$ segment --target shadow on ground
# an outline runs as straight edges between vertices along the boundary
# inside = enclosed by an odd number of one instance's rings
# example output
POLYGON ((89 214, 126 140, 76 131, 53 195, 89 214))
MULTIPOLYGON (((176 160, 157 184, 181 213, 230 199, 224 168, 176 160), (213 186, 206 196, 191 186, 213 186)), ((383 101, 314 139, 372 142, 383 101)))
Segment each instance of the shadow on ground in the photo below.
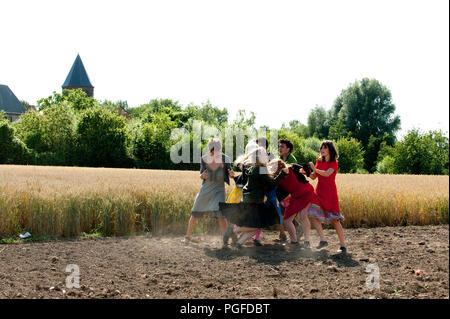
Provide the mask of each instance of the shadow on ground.
POLYGON ((243 247, 242 249, 230 248, 203 248, 205 254, 210 257, 226 261, 245 256, 249 257, 259 263, 275 266, 285 262, 294 262, 303 259, 311 259, 324 262, 330 259, 334 261, 338 266, 347 267, 356 267, 361 265, 353 259, 351 254, 330 254, 328 250, 323 249, 318 251, 310 250, 301 250, 300 247, 288 247, 277 244, 266 244, 260 247, 243 247))

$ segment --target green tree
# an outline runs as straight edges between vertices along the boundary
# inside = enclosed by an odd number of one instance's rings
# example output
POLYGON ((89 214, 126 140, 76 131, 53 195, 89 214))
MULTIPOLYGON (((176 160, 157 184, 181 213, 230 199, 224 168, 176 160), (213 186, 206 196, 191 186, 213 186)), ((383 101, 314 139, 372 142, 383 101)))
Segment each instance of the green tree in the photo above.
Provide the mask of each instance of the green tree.
POLYGON ((395 110, 395 106, 392 101, 392 96, 390 90, 375 79, 365 78, 352 84, 340 94, 334 103, 330 114, 334 117, 343 118, 346 129, 352 134, 350 135, 360 141, 365 150, 369 142, 370 136, 377 138, 383 137, 386 133, 391 136, 395 136, 395 132, 400 129, 400 119, 398 115, 394 115, 395 110))
POLYGON ((79 165, 99 167, 128 167, 132 165, 131 160, 127 153, 127 145, 129 138, 126 124, 124 118, 114 114, 107 110, 97 107, 87 109, 82 113, 76 132, 78 156, 77 161, 79 165))
POLYGON ((21 118, 21 120, 15 123, 19 135, 26 145, 35 152, 36 158, 35 164, 42 165, 73 165, 73 159, 75 143, 75 132, 77 121, 73 108, 65 104, 58 106, 54 105, 45 108, 42 113, 30 112, 25 113, 21 118))
POLYGON ((383 174, 394 174, 395 172, 395 160, 392 156, 388 155, 385 155, 381 160, 377 162, 376 169, 376 173, 383 174))
POLYGON ((430 131, 427 133, 423 133, 417 129, 414 129, 409 131, 402 141, 396 143, 393 151, 394 155, 394 161, 395 173, 400 174, 448 174, 449 166, 449 139, 440 131, 430 131))
POLYGON ((201 108, 198 109, 198 118, 207 123, 212 125, 221 126, 227 124, 228 120, 228 112, 225 108, 223 109, 219 109, 219 108, 212 105, 209 100, 206 103, 202 104, 201 108))
POLYGON ((330 128, 329 127, 328 139, 336 141, 342 138, 346 138, 351 137, 351 134, 346 128, 345 122, 343 118, 340 118, 332 120, 330 128))
POLYGON ((319 139, 315 137, 310 137, 302 140, 302 145, 307 148, 308 148, 314 152, 316 153, 316 158, 319 156, 320 148, 322 141, 319 139))
POLYGON ((48 152, 49 148, 48 144, 46 140, 45 133, 47 130, 46 126, 46 122, 43 115, 39 113, 35 112, 27 112, 22 115, 20 121, 13 123, 17 131, 17 134, 21 140, 25 143, 28 148, 33 150, 38 153, 44 152, 48 152))
POLYGON ((297 159, 297 163, 304 163, 315 162, 318 157, 318 152, 313 150, 305 145, 303 140, 295 133, 289 130, 278 130, 278 139, 285 138, 289 140, 293 143, 294 147, 292 153, 295 157, 297 159))
POLYGON ((321 139, 327 138, 329 131, 329 116, 326 110, 321 106, 317 106, 311 110, 308 116, 307 122, 308 124, 309 136, 315 136, 321 139))
POLYGON ((253 129, 255 124, 256 116, 254 112, 250 112, 248 115, 246 111, 241 109, 237 112, 235 120, 232 122, 231 127, 245 130, 248 129, 253 129))
POLYGON ((15 135, 15 129, 11 125, 8 120, 3 119, 4 113, 0 111, 0 164, 28 164, 31 159, 31 153, 24 143, 18 139, 15 135))
POLYGON ((62 94, 57 93, 53 91, 53 96, 49 96, 49 97, 38 100, 38 110, 42 111, 51 106, 58 106, 67 105, 72 107, 76 110, 83 110, 94 107, 97 103, 95 99, 91 97, 88 97, 86 93, 81 89, 72 90, 64 89, 62 94))
POLYGON ((172 165, 170 158, 170 148, 173 144, 170 140, 172 129, 176 128, 176 123, 171 120, 167 113, 154 114, 152 121, 143 124, 138 134, 134 143, 133 155, 135 156, 138 167, 145 168, 170 168, 172 165))
POLYGON ((377 168, 376 165, 378 160, 378 156, 380 149, 382 145, 386 146, 390 146, 394 145, 395 141, 395 137, 386 133, 383 137, 378 137, 370 136, 368 144, 365 151, 364 163, 364 167, 367 171, 371 173, 375 172, 377 168))
POLYGON ((360 142, 354 138, 341 138, 336 142, 336 146, 338 151, 339 157, 338 161, 339 165, 339 171, 342 173, 355 173, 362 169, 364 164, 364 151, 360 142))
POLYGON ((291 120, 290 122, 289 120, 289 125, 287 126, 283 123, 281 128, 285 130, 289 130, 293 132, 299 136, 305 138, 309 136, 309 130, 308 126, 304 124, 297 120, 291 120))

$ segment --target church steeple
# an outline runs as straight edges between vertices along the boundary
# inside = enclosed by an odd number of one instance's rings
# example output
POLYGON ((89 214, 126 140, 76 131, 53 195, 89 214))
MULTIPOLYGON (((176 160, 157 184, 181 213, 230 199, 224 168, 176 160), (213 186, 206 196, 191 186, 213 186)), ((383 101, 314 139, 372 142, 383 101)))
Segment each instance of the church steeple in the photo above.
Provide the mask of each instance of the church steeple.
POLYGON ((76 89, 81 88, 88 96, 93 97, 94 93, 94 88, 90 81, 79 54, 78 54, 72 66, 62 87, 64 89, 76 89))

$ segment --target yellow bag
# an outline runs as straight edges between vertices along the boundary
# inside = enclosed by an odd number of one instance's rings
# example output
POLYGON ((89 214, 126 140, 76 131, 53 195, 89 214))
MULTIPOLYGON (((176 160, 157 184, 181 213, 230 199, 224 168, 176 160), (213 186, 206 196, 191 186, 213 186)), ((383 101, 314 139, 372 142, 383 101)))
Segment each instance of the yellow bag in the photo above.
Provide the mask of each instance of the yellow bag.
POLYGON ((242 189, 238 187, 234 187, 231 192, 228 196, 226 202, 229 203, 240 203, 242 200, 242 189))

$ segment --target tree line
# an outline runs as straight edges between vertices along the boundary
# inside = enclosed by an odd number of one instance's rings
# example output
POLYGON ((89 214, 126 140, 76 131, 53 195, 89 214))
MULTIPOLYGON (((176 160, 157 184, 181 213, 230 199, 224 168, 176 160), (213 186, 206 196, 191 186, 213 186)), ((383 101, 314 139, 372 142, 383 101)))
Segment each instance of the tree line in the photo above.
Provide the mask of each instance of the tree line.
MULTIPOLYGON (((155 99, 138 107, 130 108, 126 101, 99 101, 87 96, 82 90, 64 90, 62 94, 56 93, 38 101, 38 112, 27 112, 16 122, 10 123, 0 115, 0 164, 18 164, 142 168, 165 169, 198 169, 199 165, 191 157, 191 163, 174 164, 170 159, 170 150, 175 141, 171 141, 171 131, 176 128, 183 128, 190 133, 190 144, 194 143, 192 134, 194 120, 218 128, 223 137, 225 128, 255 129, 255 113, 240 110, 235 119, 230 121, 228 111, 212 105, 209 101, 200 105, 191 104, 184 106, 170 99, 155 99), (122 113, 129 114, 129 118, 118 115, 122 113)), ((293 153, 299 162, 316 162, 321 141, 327 139, 335 141, 339 154, 339 166, 342 173, 438 174, 449 174, 449 138, 441 131, 423 132, 419 129, 410 130, 401 140, 397 140, 396 135, 400 128, 400 117, 396 114, 390 90, 375 79, 364 78, 344 88, 328 111, 322 106, 317 106, 310 111, 305 125, 299 120, 293 120, 278 129, 278 138, 289 138, 294 144, 293 153)))

